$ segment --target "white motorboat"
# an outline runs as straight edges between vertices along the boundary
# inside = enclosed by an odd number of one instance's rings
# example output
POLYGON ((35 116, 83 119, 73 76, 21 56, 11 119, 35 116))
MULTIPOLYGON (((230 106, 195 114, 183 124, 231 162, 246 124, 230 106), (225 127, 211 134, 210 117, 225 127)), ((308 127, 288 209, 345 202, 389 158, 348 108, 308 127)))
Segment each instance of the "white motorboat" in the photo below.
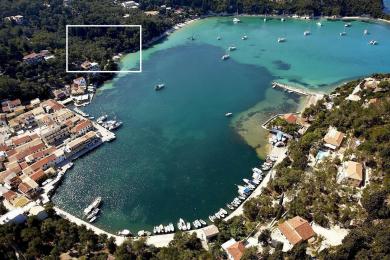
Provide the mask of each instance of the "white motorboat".
POLYGON ((342 32, 341 31, 340 36, 346 36, 346 32, 344 32, 346 31, 342 32))
POLYGON ((245 35, 240 39, 245 40, 249 39, 248 38, 248 37, 249 36, 245 35))
POLYGON ((211 215, 210 214, 209 219, 212 223, 213 222, 215 221, 215 216, 211 215))
POLYGON ((285 20, 285 18, 281 18, 281 21, 284 22, 285 20))
POLYGON ((221 57, 222 60, 226 60, 230 58, 230 55, 226 54, 221 57))
POLYGON ((208 224, 202 219, 199 219, 199 222, 204 226, 208 224))
POLYGON ((311 34, 311 32, 309 31, 304 31, 304 36, 307 36, 311 34))
POLYGON ((98 218, 95 216, 93 217, 89 220, 89 223, 92 223, 98 218))
POLYGON ((94 217, 99 213, 100 209, 99 208, 95 208, 86 218, 88 219, 92 219, 94 217))
POLYGON ((125 229, 123 230, 118 232, 117 234, 120 236, 130 236, 131 234, 131 232, 129 230, 125 229))
POLYGON ((234 208, 231 204, 227 203, 226 205, 228 209, 233 210, 234 210, 234 208))
POLYGON ((346 27, 351 27, 351 23, 347 23, 343 26, 346 27))
POLYGON ((187 222, 186 226, 187 230, 190 230, 191 229, 191 225, 190 222, 187 222))
POLYGON ((240 19, 239 19, 235 17, 233 19, 233 23, 236 24, 241 22, 240 19))
POLYGON ((233 51, 237 49, 235 46, 229 46, 228 49, 229 51, 233 51))
POLYGON ((256 167, 252 168, 253 173, 262 174, 262 171, 256 167))
POLYGON ((226 215, 227 213, 227 211, 225 209, 221 208, 220 209, 220 210, 222 213, 226 215))
POLYGON ((230 112, 229 112, 225 114, 226 117, 230 117, 234 114, 230 112))
POLYGON ((165 84, 157 84, 154 89, 157 91, 162 90, 165 86, 165 84))
POLYGON ((280 37, 279 37, 277 41, 279 42, 277 43, 282 43, 286 41, 286 38, 280 37))
POLYGON ((322 25, 322 23, 320 22, 315 23, 317 24, 317 26, 321 27, 322 25))
POLYGON ((364 35, 368 35, 369 33, 367 29, 364 30, 364 35))
POLYGON ((87 215, 92 211, 99 206, 102 200, 102 198, 101 197, 97 197, 88 207, 84 209, 84 215, 87 215))

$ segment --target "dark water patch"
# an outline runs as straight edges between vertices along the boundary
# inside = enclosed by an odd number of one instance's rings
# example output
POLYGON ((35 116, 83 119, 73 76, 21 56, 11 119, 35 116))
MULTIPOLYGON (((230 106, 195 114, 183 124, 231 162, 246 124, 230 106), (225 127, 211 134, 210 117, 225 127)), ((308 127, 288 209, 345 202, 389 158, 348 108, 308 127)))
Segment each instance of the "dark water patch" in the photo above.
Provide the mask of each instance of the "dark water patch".
POLYGON ((288 79, 289 82, 294 83, 307 87, 311 86, 308 84, 307 83, 295 78, 296 79, 288 79))
POLYGON ((285 63, 284 61, 280 60, 274 60, 273 63, 279 71, 280 70, 290 70, 291 68, 291 64, 285 63))

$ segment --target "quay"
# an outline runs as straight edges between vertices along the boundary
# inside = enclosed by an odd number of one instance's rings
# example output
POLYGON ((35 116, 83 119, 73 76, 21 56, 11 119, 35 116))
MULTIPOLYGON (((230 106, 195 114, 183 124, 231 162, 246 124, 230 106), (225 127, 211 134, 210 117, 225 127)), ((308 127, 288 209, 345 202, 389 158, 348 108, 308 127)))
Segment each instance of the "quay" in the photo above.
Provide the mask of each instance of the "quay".
POLYGON ((127 238, 120 236, 114 235, 99 228, 65 211, 57 207, 54 207, 55 213, 65 219, 69 220, 70 222, 74 223, 79 226, 80 226, 84 225, 87 229, 91 230, 96 234, 101 235, 99 234, 104 234, 108 236, 109 238, 111 237, 115 238, 115 241, 117 245, 121 245, 125 240, 127 238))

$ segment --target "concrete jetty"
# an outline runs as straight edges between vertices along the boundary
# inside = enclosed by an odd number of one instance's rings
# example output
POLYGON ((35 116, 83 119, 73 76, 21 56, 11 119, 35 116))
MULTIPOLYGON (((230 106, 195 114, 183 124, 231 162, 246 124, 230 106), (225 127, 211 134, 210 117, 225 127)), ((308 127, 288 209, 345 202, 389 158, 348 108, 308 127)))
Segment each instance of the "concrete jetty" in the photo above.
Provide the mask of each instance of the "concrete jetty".
POLYGON ((289 86, 289 85, 274 81, 273 83, 272 81, 272 88, 278 88, 283 89, 290 93, 294 93, 300 95, 309 96, 314 94, 315 93, 310 93, 309 91, 298 88, 293 86, 289 86))

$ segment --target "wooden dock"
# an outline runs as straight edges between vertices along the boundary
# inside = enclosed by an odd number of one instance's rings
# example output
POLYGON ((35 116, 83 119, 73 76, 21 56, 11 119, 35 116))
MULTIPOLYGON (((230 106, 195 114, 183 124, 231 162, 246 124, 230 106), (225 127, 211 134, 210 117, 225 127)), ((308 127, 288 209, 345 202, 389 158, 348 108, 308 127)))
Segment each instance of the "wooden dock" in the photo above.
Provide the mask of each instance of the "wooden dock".
POLYGON ((272 88, 279 88, 284 90, 288 92, 289 93, 294 93, 299 95, 308 96, 313 95, 313 93, 311 93, 308 91, 292 86, 287 85, 279 82, 274 81, 273 83, 272 81, 272 88))

